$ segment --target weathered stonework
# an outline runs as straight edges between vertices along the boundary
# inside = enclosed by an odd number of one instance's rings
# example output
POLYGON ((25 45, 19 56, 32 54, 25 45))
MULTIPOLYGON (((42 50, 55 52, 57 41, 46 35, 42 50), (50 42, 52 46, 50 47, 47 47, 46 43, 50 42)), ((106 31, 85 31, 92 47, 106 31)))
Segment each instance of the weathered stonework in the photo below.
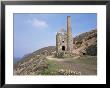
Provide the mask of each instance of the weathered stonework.
POLYGON ((73 39, 72 34, 71 23, 71 19, 69 15, 67 18, 67 51, 72 52, 73 50, 73 39))
POLYGON ((67 53, 68 54, 72 53, 73 49, 73 42, 72 31, 71 26, 71 22, 70 18, 71 20, 70 16, 67 16, 67 31, 64 31, 64 29, 60 30, 62 31, 57 32, 56 39, 56 53, 57 55, 61 55, 61 53, 66 54, 67 53))

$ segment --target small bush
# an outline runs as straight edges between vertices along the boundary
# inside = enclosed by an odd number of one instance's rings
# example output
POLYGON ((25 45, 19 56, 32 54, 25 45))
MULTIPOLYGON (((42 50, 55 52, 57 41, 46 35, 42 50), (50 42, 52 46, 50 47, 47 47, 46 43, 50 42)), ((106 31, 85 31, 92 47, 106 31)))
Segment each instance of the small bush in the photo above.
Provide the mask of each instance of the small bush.
POLYGON ((97 45, 91 45, 93 46, 89 46, 86 51, 87 51, 87 55, 96 56, 97 54, 97 45))

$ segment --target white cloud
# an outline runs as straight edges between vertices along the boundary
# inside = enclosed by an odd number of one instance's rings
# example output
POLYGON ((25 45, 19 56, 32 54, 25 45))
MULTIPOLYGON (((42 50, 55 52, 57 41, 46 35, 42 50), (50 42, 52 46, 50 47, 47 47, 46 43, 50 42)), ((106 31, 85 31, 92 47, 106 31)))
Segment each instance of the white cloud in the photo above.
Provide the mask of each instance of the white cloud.
POLYGON ((46 21, 44 20, 34 19, 32 20, 28 20, 28 23, 31 23, 33 27, 35 27, 41 29, 48 27, 48 25, 46 21))

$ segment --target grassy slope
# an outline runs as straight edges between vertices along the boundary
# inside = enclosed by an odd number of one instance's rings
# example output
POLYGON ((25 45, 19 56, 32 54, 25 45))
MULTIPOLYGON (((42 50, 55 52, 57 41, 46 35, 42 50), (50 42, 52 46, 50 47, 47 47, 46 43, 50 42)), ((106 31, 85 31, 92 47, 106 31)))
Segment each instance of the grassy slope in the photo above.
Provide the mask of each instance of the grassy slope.
POLYGON ((96 56, 82 56, 84 57, 80 57, 76 59, 70 59, 67 61, 60 61, 62 62, 47 60, 48 62, 48 69, 45 69, 42 73, 42 75, 58 75, 58 71, 59 69, 68 70, 76 71, 80 71, 82 75, 96 75, 97 73, 97 61, 96 56))

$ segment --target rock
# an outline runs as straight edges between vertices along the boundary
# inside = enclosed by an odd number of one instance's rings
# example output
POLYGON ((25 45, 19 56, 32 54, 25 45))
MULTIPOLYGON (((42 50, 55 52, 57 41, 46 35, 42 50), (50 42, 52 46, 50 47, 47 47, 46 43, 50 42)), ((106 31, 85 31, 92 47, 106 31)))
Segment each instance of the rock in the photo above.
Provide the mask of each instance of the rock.
POLYGON ((16 67, 14 69, 14 75, 33 75, 40 74, 44 69, 48 67, 46 60, 44 56, 37 56, 33 58, 27 57, 26 56, 27 60, 23 60, 23 62, 21 59, 21 63, 20 61, 17 65, 16 63, 16 67))

